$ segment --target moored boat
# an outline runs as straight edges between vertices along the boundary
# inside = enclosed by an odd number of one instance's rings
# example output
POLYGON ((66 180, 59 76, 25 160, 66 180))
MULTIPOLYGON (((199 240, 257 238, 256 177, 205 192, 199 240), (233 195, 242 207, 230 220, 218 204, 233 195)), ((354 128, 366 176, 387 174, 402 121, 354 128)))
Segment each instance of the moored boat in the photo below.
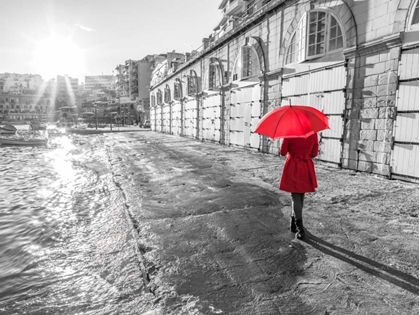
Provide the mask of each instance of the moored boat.
POLYGON ((12 134, 16 134, 17 130, 18 129, 14 126, 10 124, 6 124, 8 125, 0 126, 0 134, 6 134, 10 135, 12 134))
POLYGON ((3 145, 33 146, 44 146, 48 144, 48 139, 33 138, 13 137, 0 137, 0 144, 3 145))
POLYGON ((31 129, 34 130, 45 130, 47 129, 47 125, 45 123, 37 122, 32 122, 30 125, 31 129))

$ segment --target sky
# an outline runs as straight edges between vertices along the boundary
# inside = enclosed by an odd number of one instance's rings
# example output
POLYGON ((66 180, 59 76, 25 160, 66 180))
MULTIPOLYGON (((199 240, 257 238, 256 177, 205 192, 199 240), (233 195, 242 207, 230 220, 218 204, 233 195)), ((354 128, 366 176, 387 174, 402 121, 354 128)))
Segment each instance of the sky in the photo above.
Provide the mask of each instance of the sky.
POLYGON ((129 59, 138 60, 150 54, 168 53, 174 50, 181 53, 189 52, 201 46, 203 38, 210 35, 222 16, 218 7, 222 0, 113 0, 0 0, 0 72, 40 74, 45 81, 57 76, 66 74, 73 78, 79 78, 79 83, 84 82, 84 76, 95 75, 112 75, 115 67, 129 59))

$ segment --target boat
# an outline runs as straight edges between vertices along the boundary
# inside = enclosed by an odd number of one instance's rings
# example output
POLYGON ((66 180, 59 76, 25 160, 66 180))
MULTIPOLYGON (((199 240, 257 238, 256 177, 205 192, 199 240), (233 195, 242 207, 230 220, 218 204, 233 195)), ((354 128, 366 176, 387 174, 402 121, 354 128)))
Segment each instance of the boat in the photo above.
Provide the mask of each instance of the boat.
POLYGON ((11 135, 16 134, 17 130, 18 129, 14 126, 10 124, 6 124, 8 125, 0 126, 0 134, 4 134, 11 135))
POLYGON ((32 122, 30 125, 31 129, 34 130, 45 130, 47 129, 47 125, 43 123, 37 122, 32 122))
POLYGON ((0 137, 0 144, 3 145, 25 146, 46 146, 48 143, 48 139, 44 138, 34 138, 14 137, 0 137))

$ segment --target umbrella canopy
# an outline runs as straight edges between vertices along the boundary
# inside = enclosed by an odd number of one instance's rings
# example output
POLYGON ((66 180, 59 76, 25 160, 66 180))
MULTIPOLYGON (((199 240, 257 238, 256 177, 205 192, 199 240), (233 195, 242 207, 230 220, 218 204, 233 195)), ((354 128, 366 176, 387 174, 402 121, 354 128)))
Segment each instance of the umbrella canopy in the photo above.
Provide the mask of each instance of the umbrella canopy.
POLYGON ((274 109, 265 115, 259 122, 256 127, 255 132, 273 139, 284 138, 290 138, 301 137, 306 138, 315 133, 325 129, 329 129, 328 117, 320 111, 313 107, 301 105, 287 105, 274 109))

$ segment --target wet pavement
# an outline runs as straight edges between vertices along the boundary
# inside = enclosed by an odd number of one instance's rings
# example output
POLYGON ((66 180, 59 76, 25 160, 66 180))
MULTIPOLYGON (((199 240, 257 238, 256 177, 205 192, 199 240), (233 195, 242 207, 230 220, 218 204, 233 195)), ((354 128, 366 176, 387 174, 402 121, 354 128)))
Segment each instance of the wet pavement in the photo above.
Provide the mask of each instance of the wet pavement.
POLYGON ((277 189, 283 158, 238 148, 148 131, 140 132, 106 134, 103 141, 109 160, 113 182, 123 196, 121 202, 131 227, 146 293, 143 297, 146 307, 132 313, 145 315, 190 314, 226 314, 243 315, 276 314, 418 314, 418 184, 393 181, 365 174, 342 170, 316 162, 319 188, 315 194, 308 194, 305 200, 304 221, 308 231, 307 240, 296 240, 289 229, 290 197, 277 189))

